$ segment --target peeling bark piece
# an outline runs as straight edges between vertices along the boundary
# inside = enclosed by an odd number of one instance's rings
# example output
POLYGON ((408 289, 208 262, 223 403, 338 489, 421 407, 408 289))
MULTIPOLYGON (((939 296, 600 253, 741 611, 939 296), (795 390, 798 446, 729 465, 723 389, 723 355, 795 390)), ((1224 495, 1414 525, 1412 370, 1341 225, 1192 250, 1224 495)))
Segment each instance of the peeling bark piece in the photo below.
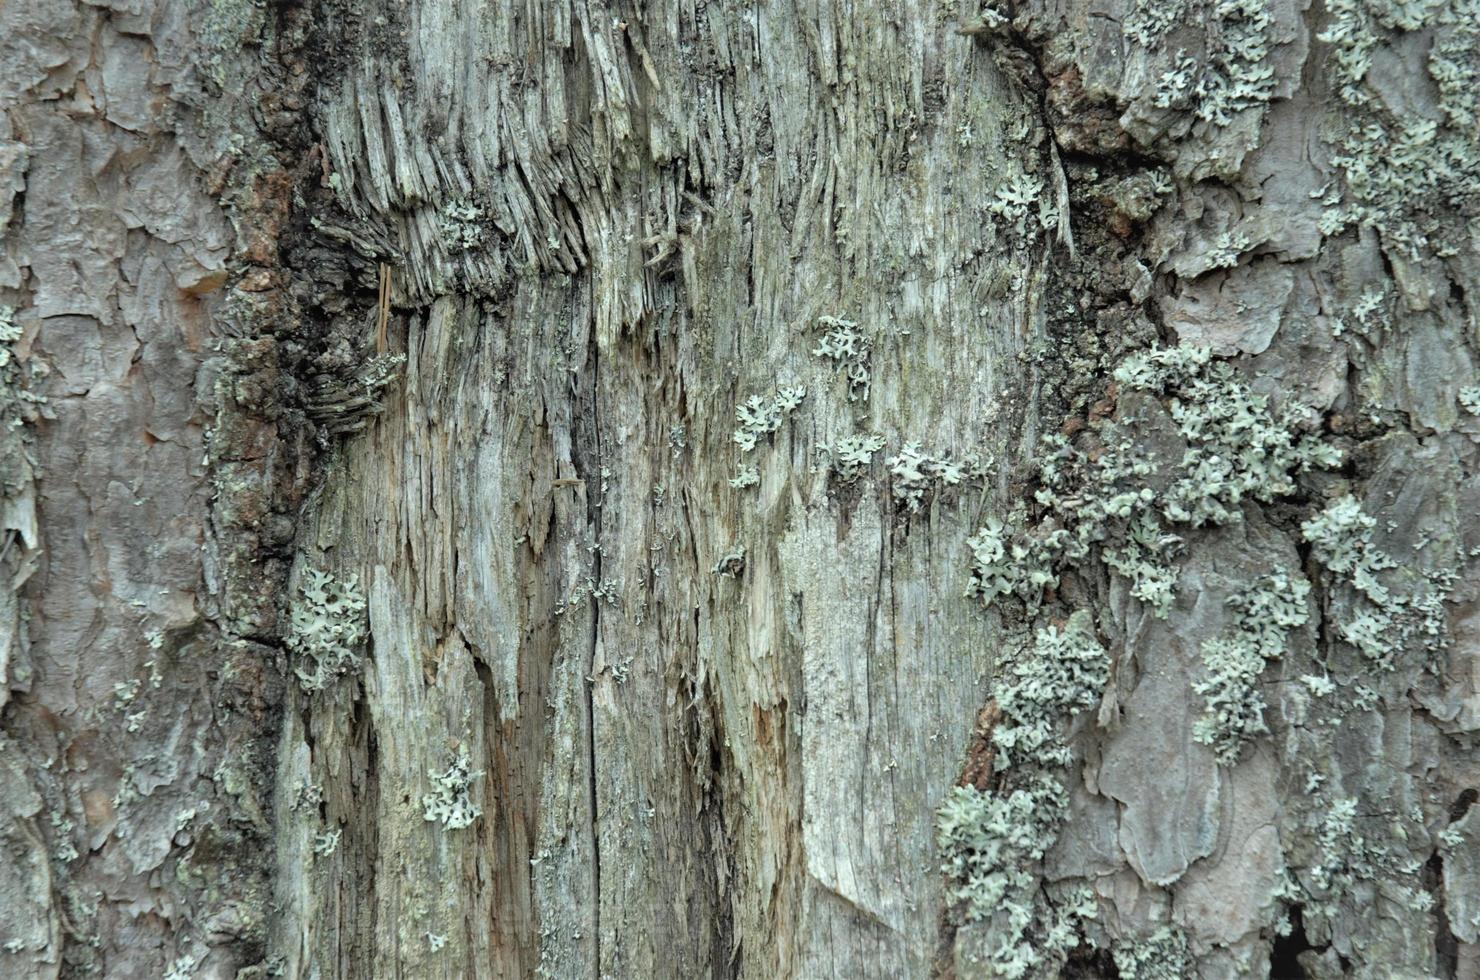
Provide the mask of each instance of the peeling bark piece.
POLYGON ((1195 946, 1201 950, 1259 940, 1260 932, 1278 904, 1276 896, 1283 881, 1284 861, 1278 826, 1281 810, 1277 783, 1279 772, 1271 753, 1256 752, 1228 771, 1218 848, 1190 867, 1176 889, 1175 917, 1195 946))
POLYGON ((1178 880, 1193 862, 1212 853, 1218 839, 1220 777, 1211 752, 1192 741, 1192 729, 1200 710, 1190 690, 1190 677, 1202 664, 1196 648, 1157 622, 1136 643, 1141 675, 1134 691, 1123 703, 1121 729, 1105 750, 1098 781, 1101 791, 1121 804, 1119 839, 1128 861, 1145 882, 1164 886, 1178 880))
POLYGON ((1182 292, 1161 300, 1161 311, 1166 323, 1185 345, 1210 347, 1220 356, 1240 353, 1259 354, 1266 350, 1280 325, 1283 313, 1294 287, 1294 271, 1287 265, 1271 259, 1260 259, 1224 273, 1206 276, 1183 286, 1182 292))
POLYGON ((1469 944, 1480 942, 1480 806, 1471 804, 1462 819, 1450 824, 1440 835, 1440 850, 1443 860, 1444 911, 1451 931, 1461 942, 1469 944))

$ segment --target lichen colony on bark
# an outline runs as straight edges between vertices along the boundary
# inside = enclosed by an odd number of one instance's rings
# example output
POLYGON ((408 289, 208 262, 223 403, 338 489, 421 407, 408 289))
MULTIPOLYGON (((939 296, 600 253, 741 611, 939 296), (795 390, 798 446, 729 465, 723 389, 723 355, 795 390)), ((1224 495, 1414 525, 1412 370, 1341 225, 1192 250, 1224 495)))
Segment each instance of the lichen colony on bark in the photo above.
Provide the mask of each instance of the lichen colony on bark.
POLYGON ((1480 976, 1479 754, 1480 274, 1480 11, 1472 0, 1140 0, 750 5, 693 2, 14 0, 0 6, 0 786, 0 974, 9 977, 987 977, 1480 976))

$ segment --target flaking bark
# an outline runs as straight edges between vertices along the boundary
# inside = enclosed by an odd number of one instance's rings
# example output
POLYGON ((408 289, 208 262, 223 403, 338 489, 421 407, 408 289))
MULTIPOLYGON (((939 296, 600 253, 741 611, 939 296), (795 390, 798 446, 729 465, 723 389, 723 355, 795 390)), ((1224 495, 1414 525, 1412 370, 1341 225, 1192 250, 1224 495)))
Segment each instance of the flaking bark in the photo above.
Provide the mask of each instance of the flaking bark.
POLYGON ((6 976, 857 977, 1012 975, 1001 941, 1021 938, 1030 976, 1476 976, 1477 539, 1476 169, 1474 5, 1068 4, 973 10, 948 4, 775 5, 435 2, 279 5, 23 0, 0 7, 0 304, 17 325, 0 366, 0 835, 0 969, 6 976), (1003 597, 982 609, 980 528, 1025 535, 1057 521, 1042 434, 1087 462, 1160 452, 1148 502, 1167 492, 1189 437, 1166 387, 1114 379, 1131 358, 1177 342, 1210 351, 1289 434, 1341 451, 1166 544, 1167 616, 1106 557, 1109 536, 1042 583, 1002 568, 1003 597), (954 789, 1004 800, 1025 764, 999 741, 1028 716, 1003 698, 1035 640, 1071 622, 1103 652, 1110 683, 1055 721, 1064 810, 1022 896, 1058 915, 1082 889, 1092 908, 1067 946, 961 899, 960 877, 941 874, 936 812, 954 789), (1311 585, 1241 702, 1265 708, 1214 743, 1199 735, 1215 638, 1239 635, 1242 597, 1294 580, 1311 585), (1356 632, 1380 605, 1320 536, 1348 495, 1373 524, 1362 545, 1387 594, 1435 596, 1426 634, 1356 632))

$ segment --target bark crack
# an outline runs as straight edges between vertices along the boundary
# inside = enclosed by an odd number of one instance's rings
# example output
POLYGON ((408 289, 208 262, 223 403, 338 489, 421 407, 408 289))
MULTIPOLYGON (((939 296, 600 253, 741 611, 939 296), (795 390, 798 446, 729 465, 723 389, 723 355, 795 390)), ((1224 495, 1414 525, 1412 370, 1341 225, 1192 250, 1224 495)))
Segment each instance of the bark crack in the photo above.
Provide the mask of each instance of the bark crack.
MULTIPOLYGON (((592 893, 591 922, 593 949, 592 965, 594 976, 602 976, 601 943, 601 849, 597 771, 596 716, 594 700, 597 650, 600 643, 602 602, 592 601, 591 637, 583 676, 587 739, 588 800, 592 855, 591 882, 592 893)), ((589 342, 591 365, 591 404, 593 460, 597 469, 595 481, 587 480, 588 520, 593 532, 595 546, 592 552, 592 574, 596 582, 603 582, 601 521, 605 482, 601 476, 601 431, 599 421, 600 377, 600 353, 595 330, 591 330, 589 342), (593 486, 597 490, 594 497, 589 493, 593 486)))

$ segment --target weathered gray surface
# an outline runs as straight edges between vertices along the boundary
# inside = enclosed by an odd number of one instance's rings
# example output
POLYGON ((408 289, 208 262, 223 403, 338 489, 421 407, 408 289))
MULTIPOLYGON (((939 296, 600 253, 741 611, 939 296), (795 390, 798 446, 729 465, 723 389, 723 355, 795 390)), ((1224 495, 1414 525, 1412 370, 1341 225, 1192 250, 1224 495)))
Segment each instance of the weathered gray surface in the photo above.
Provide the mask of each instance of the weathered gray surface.
POLYGON ((375 654, 415 665, 367 680, 368 715, 315 695, 312 779, 333 782, 332 762, 368 737, 379 747, 368 778, 378 810, 352 797, 326 814, 379 871, 354 904, 287 911, 283 925, 312 959, 359 942, 383 967, 464 975, 921 975, 933 954, 940 901, 931 840, 933 804, 950 782, 963 727, 983 698, 990 653, 984 622, 961 598, 964 533, 981 505, 979 484, 935 496, 911 519, 895 508, 883 461, 914 439, 930 453, 1003 455, 1009 437, 982 411, 1017 374, 1025 298, 1004 288, 1027 260, 989 258, 994 234, 972 199, 998 169, 993 135, 1015 108, 993 66, 939 14, 751 18, 674 4, 620 24, 611 10, 559 5, 392 9, 430 69, 408 79, 371 41, 346 46, 344 75, 321 89, 320 111, 340 205, 395 247, 396 343, 408 352, 405 380, 371 431, 338 449, 325 496, 304 530, 304 562, 370 576, 375 654), (447 831, 425 821, 417 801, 456 744, 471 747, 484 817, 473 829, 447 831), (871 345, 869 397, 815 349, 823 315, 851 319, 871 345), (738 402, 804 385, 802 406, 746 455, 732 441, 738 402), (876 430, 888 441, 857 485, 840 486, 819 447, 876 430), (478 210, 475 249, 450 248, 441 215, 464 201, 478 210), (398 639, 383 646, 376 597, 392 605, 398 639), (424 904, 414 911, 378 885, 392 877, 424 904), (737 545, 745 550, 738 576, 711 571, 737 545), (467 711, 448 705, 443 689, 478 691, 467 711), (743 461, 758 467, 756 486, 729 487, 743 461))
POLYGON ((1463 0, 1408 10, 1276 2, 1172 7, 1163 32, 1127 3, 1028 4, 1006 17, 943 4, 775 5, 409 2, 271 9, 230 2, 102 7, 32 0, 0 8, 0 302, 23 328, 0 392, 0 494, 0 677, 0 830, 13 861, 0 863, 5 976, 607 976, 884 977, 987 972, 1001 918, 963 924, 936 869, 935 809, 958 779, 989 795, 1012 786, 976 722, 1032 628, 1086 610, 1112 664, 1104 699, 1067 728, 1066 816, 1037 876, 1054 902, 1082 882, 1095 900, 1065 970, 1087 976, 1268 974, 1279 922, 1301 912, 1275 957, 1315 976, 1474 976, 1480 887, 1473 856, 1480 690, 1477 347, 1475 9, 1463 0), (1169 615, 1160 620, 1092 550, 1037 612, 963 598, 976 528, 1030 499, 1039 428, 1063 429, 1086 453, 1120 431, 1175 464, 1182 437, 1154 396, 1108 385, 1118 362, 1157 340, 1207 346, 1346 461, 1237 506, 1224 526, 1180 529, 1169 615), (1267 726, 1229 762, 1197 740, 1206 642, 1239 628, 1229 601, 1274 574, 1313 584, 1308 614, 1259 676, 1267 726), (1348 492, 1371 518, 1385 588, 1437 597, 1444 643, 1384 633, 1392 669, 1379 669, 1344 633, 1372 601, 1316 555, 1299 526, 1348 492), (752 395, 763 401, 750 452, 731 438, 752 395), (323 581, 366 606, 316 607, 323 581), (882 438, 866 465, 845 439, 882 438), (1348 228, 1322 215, 1355 204, 1348 228))

